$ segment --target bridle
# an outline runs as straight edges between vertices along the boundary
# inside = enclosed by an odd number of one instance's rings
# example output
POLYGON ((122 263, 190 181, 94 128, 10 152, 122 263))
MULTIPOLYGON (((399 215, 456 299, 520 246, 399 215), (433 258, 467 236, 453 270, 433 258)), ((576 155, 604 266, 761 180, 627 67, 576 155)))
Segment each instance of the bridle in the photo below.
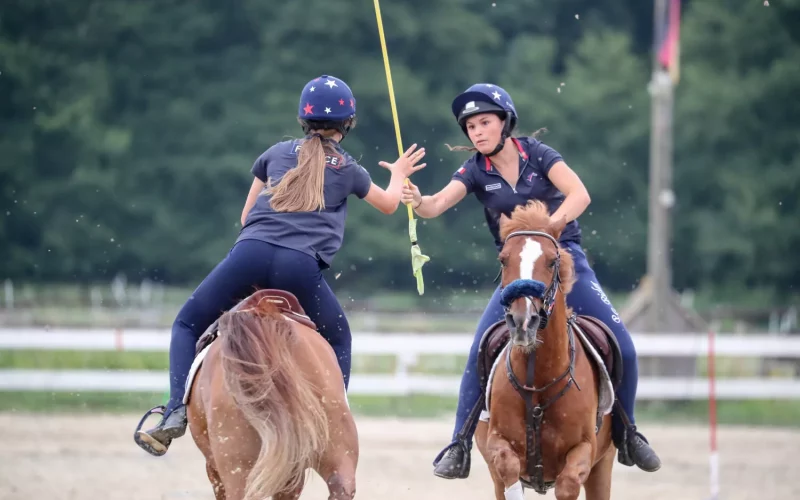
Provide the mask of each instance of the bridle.
POLYGON ((530 297, 542 299, 542 306, 539 312, 540 317, 539 330, 545 329, 555 304, 555 300, 560 284, 559 272, 560 266, 560 259, 559 246, 557 240, 549 234, 541 231, 526 230, 512 232, 505 238, 504 245, 512 238, 518 236, 541 236, 551 241, 556 249, 556 257, 553 269, 553 278, 549 286, 545 286, 542 282, 530 279, 517 279, 508 284, 501 293, 500 302, 507 314, 514 300, 523 297, 530 297))

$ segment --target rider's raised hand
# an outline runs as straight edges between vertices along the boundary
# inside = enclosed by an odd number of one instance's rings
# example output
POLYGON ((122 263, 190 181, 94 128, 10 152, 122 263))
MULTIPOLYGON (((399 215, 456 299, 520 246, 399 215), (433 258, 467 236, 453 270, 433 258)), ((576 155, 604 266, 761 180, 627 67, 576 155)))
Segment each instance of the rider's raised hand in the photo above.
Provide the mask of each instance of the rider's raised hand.
POLYGON ((380 160, 379 165, 403 176, 405 178, 407 178, 417 171, 425 167, 425 163, 418 165, 415 164, 425 156, 425 149, 423 148, 416 150, 418 144, 413 144, 393 163, 388 163, 380 160))

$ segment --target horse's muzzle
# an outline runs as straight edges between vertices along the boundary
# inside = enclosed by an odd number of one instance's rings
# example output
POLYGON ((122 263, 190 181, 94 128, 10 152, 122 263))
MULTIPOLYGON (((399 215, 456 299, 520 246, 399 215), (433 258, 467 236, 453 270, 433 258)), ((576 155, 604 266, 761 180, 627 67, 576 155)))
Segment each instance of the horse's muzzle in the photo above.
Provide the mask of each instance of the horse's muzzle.
POLYGON ((510 332, 511 341, 514 345, 518 345, 522 347, 534 347, 537 341, 537 335, 541 321, 541 316, 533 310, 529 317, 527 309, 524 314, 507 312, 505 319, 510 332))

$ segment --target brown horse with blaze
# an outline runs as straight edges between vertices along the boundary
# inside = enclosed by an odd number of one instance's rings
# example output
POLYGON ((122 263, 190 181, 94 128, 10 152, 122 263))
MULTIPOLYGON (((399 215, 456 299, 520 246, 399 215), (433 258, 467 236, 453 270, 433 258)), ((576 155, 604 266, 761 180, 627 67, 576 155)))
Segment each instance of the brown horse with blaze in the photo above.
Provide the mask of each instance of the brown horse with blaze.
POLYGON ((494 355, 488 354, 492 373, 487 379, 486 413, 476 431, 476 443, 490 470, 498 500, 523 500, 523 487, 531 488, 542 494, 552 487, 558 500, 576 500, 583 485, 587 500, 606 500, 610 498, 611 477, 615 448, 611 435, 611 409, 613 390, 608 371, 592 346, 600 346, 586 334, 592 319, 573 315, 566 305, 566 298, 574 279, 572 257, 557 243, 566 221, 551 223, 546 206, 539 202, 530 202, 501 220, 501 233, 504 245, 499 257, 502 267, 503 305, 506 311, 505 323, 495 324, 496 341, 494 355))

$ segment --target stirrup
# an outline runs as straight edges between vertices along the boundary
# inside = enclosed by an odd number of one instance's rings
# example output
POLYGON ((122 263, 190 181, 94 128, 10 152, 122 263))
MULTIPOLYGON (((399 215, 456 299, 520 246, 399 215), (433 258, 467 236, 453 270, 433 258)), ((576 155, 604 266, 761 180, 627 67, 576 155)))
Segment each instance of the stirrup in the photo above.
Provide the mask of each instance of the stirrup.
POLYGON ((619 439, 620 443, 616 444, 618 452, 618 462, 623 465, 630 467, 636 465, 629 451, 629 445, 631 441, 631 436, 636 434, 636 426, 625 426, 619 439))
POLYGON ((141 448, 150 453, 158 456, 149 444, 142 440, 139 434, 147 418, 154 414, 158 414, 162 415, 162 421, 166 411, 166 407, 163 405, 159 405, 152 408, 146 412, 139 422, 135 430, 133 435, 135 443, 141 448))

